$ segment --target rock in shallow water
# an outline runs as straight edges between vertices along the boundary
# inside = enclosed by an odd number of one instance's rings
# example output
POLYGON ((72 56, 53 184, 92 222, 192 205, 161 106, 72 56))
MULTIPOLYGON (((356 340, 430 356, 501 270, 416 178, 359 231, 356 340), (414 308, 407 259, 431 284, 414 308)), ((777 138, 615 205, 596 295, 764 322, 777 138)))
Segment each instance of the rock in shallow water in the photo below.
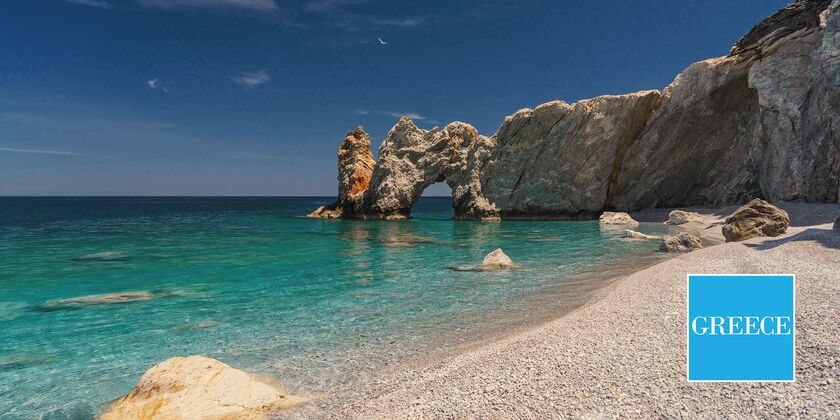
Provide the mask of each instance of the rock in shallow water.
POLYGON ((637 226, 640 224, 626 213, 622 212, 604 212, 599 219, 599 223, 609 225, 622 225, 637 226))
POLYGON ((456 271, 473 271, 477 272, 502 271, 521 267, 513 262, 500 248, 493 251, 484 257, 481 264, 473 266, 461 267, 452 268, 456 271))
POLYGON ((660 251, 678 253, 690 252, 698 249, 702 249, 703 247, 699 239, 695 236, 685 232, 683 232, 673 236, 669 236, 667 235, 663 237, 663 242, 660 248, 660 251))
POLYGON ((39 310, 46 311, 66 309, 74 309, 92 305, 105 304, 126 303, 153 299, 155 294, 148 292, 143 291, 139 292, 125 292, 97 295, 84 296, 66 299, 55 300, 49 301, 37 307, 39 310))
POLYGON ((486 256, 485 257, 482 262, 482 266, 490 269, 497 268, 501 269, 513 267, 514 265, 511 259, 500 248, 493 251, 486 256))
POLYGON ((783 234, 789 225, 790 220, 787 212, 761 199, 754 199, 744 206, 735 211, 732 215, 728 217, 722 231, 727 242, 740 241, 756 237, 774 237, 783 234))
POLYGON ((164 418, 169 419, 258 419, 268 418, 278 410, 294 406, 305 402, 304 398, 288 395, 276 384, 234 368, 214 359, 202 356, 174 357, 154 366, 143 375, 137 385, 130 393, 111 404, 102 416, 103 420, 164 418))
POLYGON ((628 229, 625 229, 625 237, 633 239, 652 240, 659 240, 664 239, 660 236, 643 234, 643 233, 628 229))

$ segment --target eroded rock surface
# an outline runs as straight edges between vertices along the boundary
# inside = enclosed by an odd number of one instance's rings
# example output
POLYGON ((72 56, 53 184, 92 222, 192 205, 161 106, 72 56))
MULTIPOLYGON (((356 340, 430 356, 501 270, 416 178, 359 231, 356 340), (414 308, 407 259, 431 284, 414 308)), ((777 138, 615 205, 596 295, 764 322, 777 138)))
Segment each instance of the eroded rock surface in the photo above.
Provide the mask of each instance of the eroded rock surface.
POLYGON ((722 229, 723 234, 727 242, 740 241, 756 237, 774 237, 783 234, 789 225, 790 221, 788 214, 783 210, 761 199, 754 199, 746 205, 738 209, 726 219, 726 223, 722 229))
MULTIPOLYGON (((390 131, 379 151, 379 163, 374 166, 367 191, 357 189, 351 212, 341 205, 341 217, 400 219, 410 217, 411 207, 426 187, 436 182, 445 182, 452 188, 455 219, 544 218, 593 218, 605 210, 629 211, 655 207, 719 206, 743 203, 754 197, 787 201, 837 202, 840 194, 840 59, 840 1, 799 0, 759 23, 733 47, 729 55, 692 64, 661 93, 652 91, 582 100, 571 105, 559 100, 519 111, 508 117, 492 137, 480 136, 471 125, 455 121, 442 129, 423 130, 405 117, 390 131)), ((339 176, 342 185, 359 185, 339 176)))
POLYGON ((327 206, 323 206, 308 215, 310 217, 333 218, 350 217, 355 216, 362 201, 364 192, 367 190, 375 164, 371 150, 371 143, 369 135, 365 132, 363 127, 359 126, 356 130, 348 132, 338 151, 338 198, 337 202, 327 206))
POLYGON ((146 372, 132 391, 109 406, 101 417, 103 420, 154 419, 265 419, 278 410, 303 403, 304 399, 286 394, 276 385, 266 380, 233 368, 217 360, 202 356, 174 357, 156 365, 146 372))

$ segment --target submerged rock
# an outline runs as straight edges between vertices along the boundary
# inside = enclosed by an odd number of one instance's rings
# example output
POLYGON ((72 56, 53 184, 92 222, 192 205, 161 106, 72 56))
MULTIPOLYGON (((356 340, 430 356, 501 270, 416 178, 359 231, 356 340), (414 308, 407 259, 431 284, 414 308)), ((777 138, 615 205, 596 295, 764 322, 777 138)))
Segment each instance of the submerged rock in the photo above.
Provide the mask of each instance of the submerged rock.
POLYGON ((724 236, 727 242, 740 241, 756 237, 774 237, 783 234, 789 225, 790 220, 788 214, 783 210, 761 199, 754 199, 744 206, 738 209, 726 219, 726 223, 722 230, 724 236))
POLYGON ((174 357, 156 365, 146 372, 132 391, 108 406, 101 418, 105 420, 162 418, 169 419, 259 419, 268 418, 276 411, 303 403, 305 399, 287 394, 278 386, 264 379, 233 368, 217 360, 202 356, 174 357))
POLYGON ((690 252, 699 249, 703 248, 700 239, 695 236, 685 232, 682 232, 674 236, 663 236, 663 242, 660 248, 660 251, 678 253, 690 252))
POLYGON ((73 258, 74 261, 118 261, 127 260, 131 257, 121 252, 100 252, 102 253, 97 253, 85 255, 73 258))
POLYGON ((625 237, 633 239, 652 240, 663 240, 662 236, 651 235, 643 234, 643 233, 628 229, 625 229, 625 237))
POLYGON ((633 219, 629 214, 621 212, 604 212, 599 219, 599 223, 607 225, 621 225, 638 226, 639 223, 633 219))
POLYGON ((18 352, 0 356, 0 372, 5 371, 9 371, 28 368, 41 365, 54 363, 56 359, 55 355, 24 352, 18 352))
POLYGON ((663 223, 670 225, 680 225, 691 222, 698 222, 702 220, 702 216, 698 213, 679 210, 674 210, 669 213, 669 219, 663 223))
POLYGON ((92 305, 107 304, 124 303, 149 300, 155 297, 153 293, 143 291, 139 292, 123 292, 107 294, 83 296, 79 297, 49 301, 35 308, 43 311, 47 311, 67 309, 76 309, 92 305))

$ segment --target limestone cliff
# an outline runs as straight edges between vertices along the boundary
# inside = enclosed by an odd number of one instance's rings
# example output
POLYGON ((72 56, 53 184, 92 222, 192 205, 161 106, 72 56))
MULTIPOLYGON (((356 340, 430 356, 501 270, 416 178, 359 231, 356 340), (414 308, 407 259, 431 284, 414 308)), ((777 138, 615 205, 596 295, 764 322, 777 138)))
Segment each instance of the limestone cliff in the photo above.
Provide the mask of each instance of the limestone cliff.
MULTIPOLYGON (((661 93, 653 91, 583 100, 573 104, 557 101, 518 111, 506 119, 493 137, 480 136, 471 125, 455 121, 442 129, 422 130, 405 117, 391 130, 379 150, 379 163, 373 167, 368 190, 345 196, 340 191, 338 204, 342 217, 399 219, 409 217, 412 205, 429 184, 444 181, 452 188, 455 218, 474 219, 534 217, 590 218, 605 210, 636 210, 641 208, 737 204, 756 198, 836 203, 840 197, 840 15, 840 0, 799 0, 761 22, 733 46, 729 55, 692 64, 661 93)), ((346 182, 339 161, 340 185, 360 185, 346 182)))

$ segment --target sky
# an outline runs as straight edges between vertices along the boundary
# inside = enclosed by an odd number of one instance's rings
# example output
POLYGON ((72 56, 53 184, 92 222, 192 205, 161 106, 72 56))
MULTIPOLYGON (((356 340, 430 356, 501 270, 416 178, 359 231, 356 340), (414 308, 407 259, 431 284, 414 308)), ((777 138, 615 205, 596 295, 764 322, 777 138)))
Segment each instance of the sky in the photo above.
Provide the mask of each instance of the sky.
MULTIPOLYGON (((401 115, 409 115, 423 129, 459 120, 473 124, 483 134, 492 136, 507 115, 557 99, 569 102, 601 95, 665 88, 690 63, 726 54, 733 43, 759 21, 784 5, 785 1, 757 0, 542 1, 238 0, 4 0, 0 17, 0 195, 306 195, 331 196, 336 194, 336 151, 347 132, 362 124, 371 135, 374 152, 401 115)), ((429 187, 426 195, 449 195, 448 187, 442 184, 429 187)))

